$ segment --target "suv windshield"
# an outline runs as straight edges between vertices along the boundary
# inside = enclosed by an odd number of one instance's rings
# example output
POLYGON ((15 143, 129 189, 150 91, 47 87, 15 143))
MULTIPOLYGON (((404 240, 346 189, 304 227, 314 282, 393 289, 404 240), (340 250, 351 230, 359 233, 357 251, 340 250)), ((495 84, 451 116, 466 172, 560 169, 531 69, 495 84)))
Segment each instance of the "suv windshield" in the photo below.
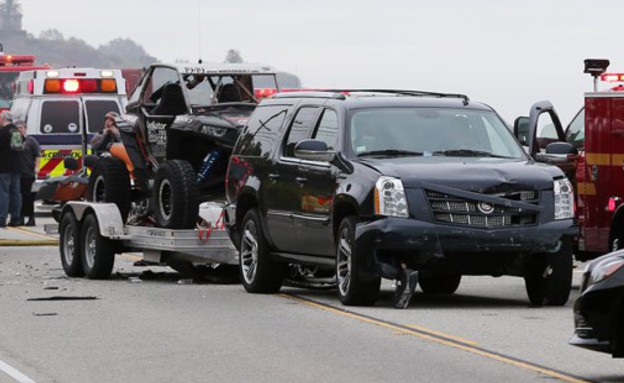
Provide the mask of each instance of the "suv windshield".
POLYGON ((352 151, 358 156, 375 155, 395 156, 400 155, 434 155, 460 157, 497 157, 519 159, 525 158, 522 150, 502 121, 495 113, 487 110, 434 108, 371 108, 355 110, 352 114, 350 121, 350 139, 352 151))
POLYGON ((19 74, 16 72, 6 72, 4 73, 0 73, 0 108, 10 108, 12 104, 13 98, 13 84, 19 74))

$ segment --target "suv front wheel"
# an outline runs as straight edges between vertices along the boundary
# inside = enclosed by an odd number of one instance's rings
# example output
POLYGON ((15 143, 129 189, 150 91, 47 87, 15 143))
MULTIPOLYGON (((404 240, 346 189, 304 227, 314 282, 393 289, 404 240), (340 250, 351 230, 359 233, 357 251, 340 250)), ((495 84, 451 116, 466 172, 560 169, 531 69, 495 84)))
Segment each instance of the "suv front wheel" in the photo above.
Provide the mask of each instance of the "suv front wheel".
POLYGON ((368 279, 363 278, 360 261, 354 247, 355 227, 357 220, 355 216, 349 216, 342 220, 339 227, 336 248, 336 276, 337 280, 339 297, 342 303, 346 305, 354 305, 369 306, 374 304, 378 299, 380 288, 381 278, 375 277, 368 279))
POLYGON ((283 282, 285 275, 285 265, 271 259, 268 244, 265 239, 262 232, 259 215, 255 209, 250 209, 245 215, 242 222, 241 241, 239 255, 241 278, 244 287, 247 292, 254 293, 275 293, 279 291, 283 282))

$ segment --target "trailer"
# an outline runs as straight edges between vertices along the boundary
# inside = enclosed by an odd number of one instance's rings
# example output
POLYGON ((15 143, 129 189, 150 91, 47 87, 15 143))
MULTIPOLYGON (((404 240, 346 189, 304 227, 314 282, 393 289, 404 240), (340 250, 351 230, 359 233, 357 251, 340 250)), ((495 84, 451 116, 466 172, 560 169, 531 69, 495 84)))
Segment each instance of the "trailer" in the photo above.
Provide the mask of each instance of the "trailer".
POLYGON ((200 211, 200 217, 205 224, 199 228, 179 230, 155 227, 124 224, 119 208, 114 203, 105 203, 74 201, 68 203, 61 209, 59 231, 59 245, 62 265, 65 272, 69 277, 85 276, 91 279, 106 279, 110 277, 114 265, 115 255, 126 252, 141 252, 147 264, 167 265, 181 272, 192 270, 200 266, 238 265, 238 253, 222 224, 220 225, 222 208, 220 204, 210 202, 202 204, 200 211))

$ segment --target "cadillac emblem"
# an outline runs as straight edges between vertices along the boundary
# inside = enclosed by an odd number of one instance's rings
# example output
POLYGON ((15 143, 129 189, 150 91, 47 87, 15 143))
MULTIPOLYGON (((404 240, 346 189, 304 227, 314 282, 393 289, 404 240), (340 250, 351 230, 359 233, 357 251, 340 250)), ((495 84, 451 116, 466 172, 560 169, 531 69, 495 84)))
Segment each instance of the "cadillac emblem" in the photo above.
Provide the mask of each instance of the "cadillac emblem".
POLYGON ((494 205, 490 204, 492 203, 483 202, 479 202, 477 205, 478 211, 484 214, 492 214, 494 211, 494 205))

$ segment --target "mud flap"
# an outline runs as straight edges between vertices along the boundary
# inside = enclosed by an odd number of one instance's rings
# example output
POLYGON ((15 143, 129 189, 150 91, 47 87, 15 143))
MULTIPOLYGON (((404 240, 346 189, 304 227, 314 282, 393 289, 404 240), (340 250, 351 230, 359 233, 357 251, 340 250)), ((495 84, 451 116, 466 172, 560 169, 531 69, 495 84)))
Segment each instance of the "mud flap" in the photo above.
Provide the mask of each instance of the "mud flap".
POLYGON ((410 302, 413 295, 418 282, 418 271, 412 270, 408 268, 405 264, 401 264, 401 272, 400 279, 397 281, 396 288, 393 298, 394 307, 398 309, 403 309, 407 308, 410 302))

